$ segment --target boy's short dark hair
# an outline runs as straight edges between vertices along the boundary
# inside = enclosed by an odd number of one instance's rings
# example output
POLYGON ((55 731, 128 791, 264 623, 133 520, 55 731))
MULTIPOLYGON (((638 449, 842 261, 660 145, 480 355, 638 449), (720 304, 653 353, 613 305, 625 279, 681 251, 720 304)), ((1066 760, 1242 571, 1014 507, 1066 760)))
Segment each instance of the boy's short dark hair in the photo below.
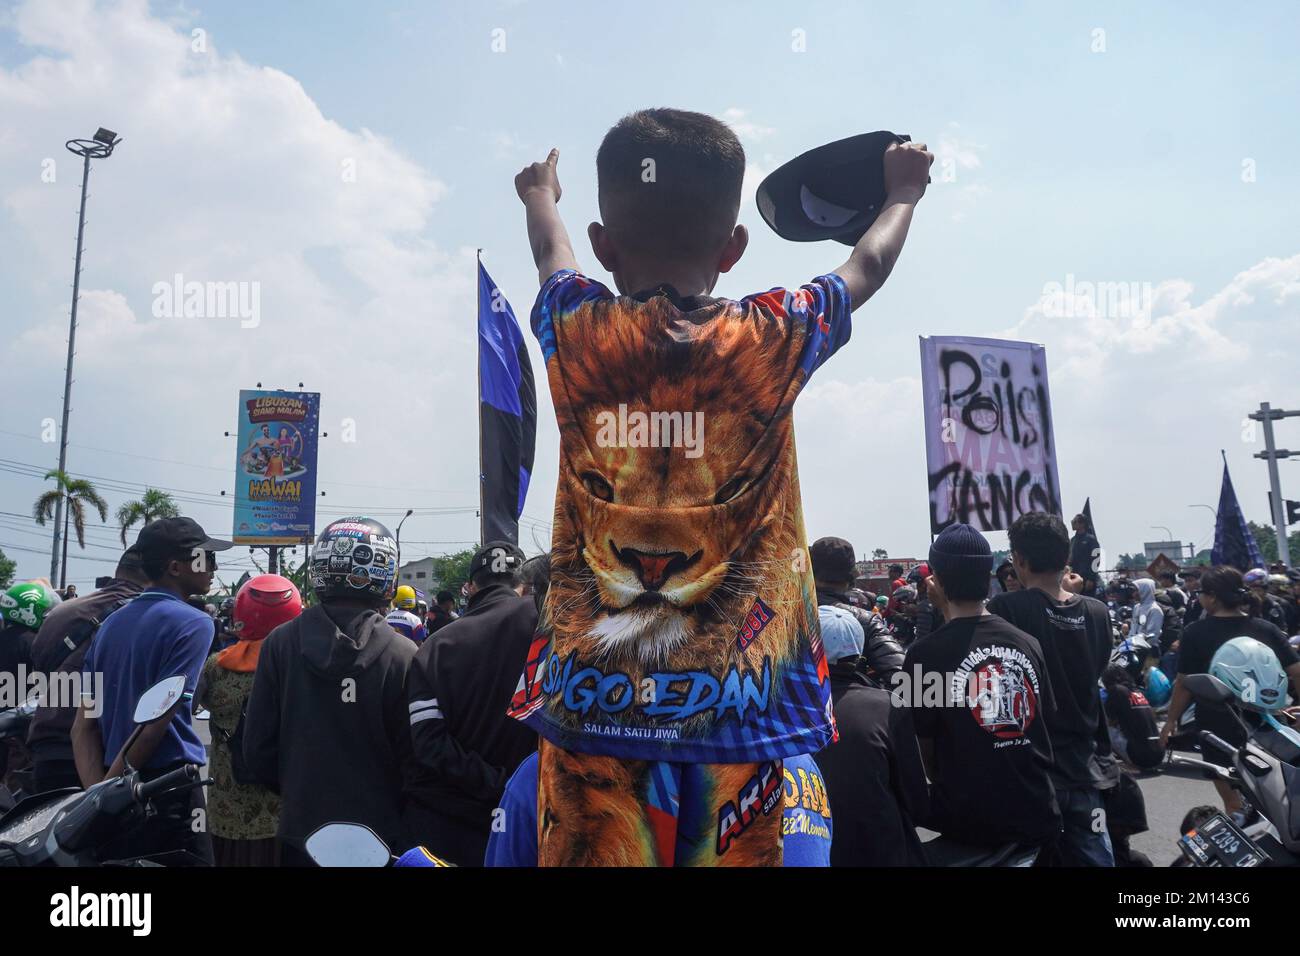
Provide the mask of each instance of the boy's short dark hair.
POLYGON ((707 256, 719 251, 733 230, 738 216, 745 165, 745 152, 734 132, 726 124, 706 114, 665 108, 636 111, 622 118, 605 136, 597 153, 598 199, 603 223, 617 247, 673 261, 707 256))
POLYGON ((1010 548, 1028 564, 1030 571, 1036 574, 1063 571, 1069 559, 1070 541, 1068 531, 1059 516, 1044 512, 1031 512, 1023 515, 1012 524, 1008 532, 1010 548))

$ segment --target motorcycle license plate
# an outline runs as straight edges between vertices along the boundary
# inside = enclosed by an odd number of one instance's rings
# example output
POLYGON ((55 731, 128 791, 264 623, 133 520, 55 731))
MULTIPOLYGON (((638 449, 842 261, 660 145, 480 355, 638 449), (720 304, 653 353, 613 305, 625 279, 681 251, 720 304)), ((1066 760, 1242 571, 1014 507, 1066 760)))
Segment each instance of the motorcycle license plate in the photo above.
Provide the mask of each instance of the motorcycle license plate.
POLYGON ((1192 865, 1200 867, 1249 867, 1261 865, 1268 862, 1270 858, 1225 815, 1219 812, 1201 826, 1184 835, 1179 842, 1180 848, 1192 865))

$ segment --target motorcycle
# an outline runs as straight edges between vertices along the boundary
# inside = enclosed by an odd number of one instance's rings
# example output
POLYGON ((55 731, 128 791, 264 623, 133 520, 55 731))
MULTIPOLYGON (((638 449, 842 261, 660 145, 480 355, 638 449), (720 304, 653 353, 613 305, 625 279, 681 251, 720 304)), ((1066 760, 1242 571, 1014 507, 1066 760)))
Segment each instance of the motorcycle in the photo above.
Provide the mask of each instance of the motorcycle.
POLYGON ((415 847, 398 857, 394 856, 385 842, 370 828, 358 823, 329 823, 318 828, 306 839, 304 847, 309 857, 320 867, 334 868, 347 867, 378 868, 389 867, 447 867, 453 865, 434 856, 422 847, 415 847))
MULTIPOLYGON (((0 711, 0 747, 8 747, 10 738, 21 742, 26 740, 28 729, 39 703, 39 697, 34 695, 18 706, 0 711)), ((9 777, 15 785, 13 790, 6 786, 0 784, 0 814, 14 807, 33 787, 30 769, 10 772, 9 777)))
POLYGON ((1178 846, 1191 865, 1199 867, 1236 866, 1300 866, 1300 733, 1282 724, 1270 713, 1258 713, 1259 721, 1254 728, 1243 719, 1241 705, 1227 685, 1208 673, 1183 676, 1184 685, 1196 701, 1226 707, 1249 736, 1243 746, 1236 747, 1207 730, 1198 732, 1203 747, 1213 747, 1232 757, 1232 766, 1227 768, 1181 754, 1171 754, 1170 763, 1202 769, 1208 777, 1221 779, 1242 793, 1247 802, 1259 813, 1259 819, 1243 827, 1221 812, 1181 838, 1178 846))
POLYGON ((119 754, 125 765, 123 773, 82 790, 71 788, 50 791, 25 798, 0 818, 0 867, 63 866, 154 866, 176 861, 173 853, 122 860, 102 859, 101 848, 155 811, 154 800, 211 783, 211 779, 200 779, 200 766, 190 763, 148 781, 124 759, 144 728, 168 715, 184 694, 185 678, 177 675, 157 683, 141 695, 134 713, 135 727, 119 754))

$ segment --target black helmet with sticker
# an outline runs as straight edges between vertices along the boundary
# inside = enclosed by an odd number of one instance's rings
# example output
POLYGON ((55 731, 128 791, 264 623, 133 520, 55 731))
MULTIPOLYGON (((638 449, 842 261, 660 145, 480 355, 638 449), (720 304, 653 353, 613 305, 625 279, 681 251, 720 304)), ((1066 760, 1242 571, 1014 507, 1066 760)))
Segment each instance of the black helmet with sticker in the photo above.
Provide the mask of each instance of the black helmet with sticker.
POLYGON ((357 516, 335 520, 320 533, 313 548, 310 563, 310 581, 317 598, 323 601, 346 598, 387 602, 393 598, 397 584, 398 552, 395 538, 387 527, 372 518, 357 516))

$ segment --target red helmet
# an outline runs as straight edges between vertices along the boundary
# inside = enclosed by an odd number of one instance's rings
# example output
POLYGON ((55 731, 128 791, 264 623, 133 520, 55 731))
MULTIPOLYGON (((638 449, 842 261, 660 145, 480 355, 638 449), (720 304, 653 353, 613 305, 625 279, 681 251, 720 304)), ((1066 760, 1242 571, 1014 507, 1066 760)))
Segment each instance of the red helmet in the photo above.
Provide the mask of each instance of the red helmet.
POLYGON ((300 593, 293 583, 284 577, 274 574, 265 574, 250 579, 240 589, 236 597, 233 615, 234 626, 240 640, 262 640, 276 627, 298 616, 302 611, 303 605, 300 593))

